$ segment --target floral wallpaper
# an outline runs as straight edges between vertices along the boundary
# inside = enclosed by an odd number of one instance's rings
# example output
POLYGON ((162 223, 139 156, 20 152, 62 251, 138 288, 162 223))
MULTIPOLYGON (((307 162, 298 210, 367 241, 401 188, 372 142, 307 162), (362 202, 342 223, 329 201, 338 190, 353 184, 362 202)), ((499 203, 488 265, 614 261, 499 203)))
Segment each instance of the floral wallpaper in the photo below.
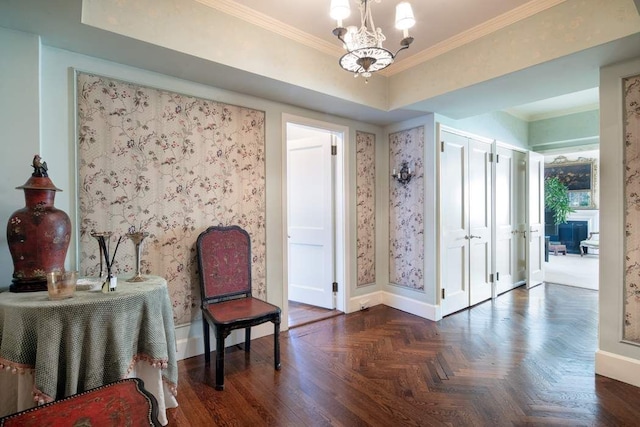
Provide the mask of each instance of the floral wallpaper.
POLYGON ((99 276, 99 253, 97 241, 90 236, 92 231, 113 233, 110 242, 112 256, 119 236, 123 236, 114 264, 115 274, 132 275, 135 269, 134 244, 125 235, 131 229, 147 231, 150 235, 142 242, 141 273, 162 276, 167 279, 176 324, 186 324, 199 315, 200 296, 195 245, 198 234, 213 225, 238 225, 250 232, 252 248, 252 285, 254 296, 266 299, 265 250, 265 114, 261 111, 230 105, 82 73, 77 74, 79 231, 80 273, 89 276, 99 276))
POLYGON ((375 134, 356 131, 356 159, 357 177, 356 181, 357 221, 357 287, 375 283, 375 134))
POLYGON ((625 167, 625 197, 626 201, 625 214, 626 241, 625 246, 626 255, 625 260, 625 293, 624 326, 623 339, 640 343, 640 75, 624 79, 624 97, 625 167))
POLYGON ((414 174, 410 182, 403 184, 390 177, 390 257, 389 282, 397 285, 418 290, 424 290, 423 270, 424 266, 424 192, 423 171, 424 127, 417 127, 389 135, 390 154, 390 170, 399 170, 401 163, 406 161, 414 174))

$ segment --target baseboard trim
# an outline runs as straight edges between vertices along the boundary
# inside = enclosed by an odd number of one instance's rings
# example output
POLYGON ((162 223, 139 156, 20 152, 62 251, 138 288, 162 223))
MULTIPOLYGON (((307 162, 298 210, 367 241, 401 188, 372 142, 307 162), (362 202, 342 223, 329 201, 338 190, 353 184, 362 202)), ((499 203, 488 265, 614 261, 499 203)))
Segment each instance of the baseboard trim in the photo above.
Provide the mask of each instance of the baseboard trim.
POLYGON ((382 304, 382 291, 377 291, 371 293, 356 297, 351 297, 348 303, 347 313, 352 313, 360 310, 363 308, 367 308, 382 304))
POLYGON ((437 321, 442 319, 441 308, 440 306, 436 306, 399 295, 387 292, 383 292, 383 304, 396 309, 401 310, 428 320, 437 321))
POLYGON ((595 373, 607 377, 639 387, 640 387, 640 360, 634 359, 616 354, 600 350, 597 350, 595 356, 595 373))
MULTIPOLYGON (((175 328, 176 346, 176 359, 180 360, 204 354, 204 347, 202 323, 199 319, 198 321, 186 324, 180 325, 175 328)), ((269 322, 251 328, 251 340, 265 336, 273 335, 273 324, 269 322)), ((244 342, 244 330, 234 330, 225 341, 226 348, 244 342)), ((211 351, 215 350, 215 333, 210 328, 211 351)))
MULTIPOLYGON (((436 321, 442 318, 440 306, 436 306, 384 291, 379 291, 364 295, 351 298, 348 303, 348 313, 359 311, 363 305, 369 307, 382 304, 430 320, 436 321)), ((178 361, 203 354, 204 350, 202 323, 198 321, 180 325, 175 328, 176 345, 177 351, 176 356, 178 361)), ((269 322, 252 328, 252 339, 254 339, 273 334, 273 324, 269 322)), ((227 347, 244 342, 244 330, 237 330, 232 332, 225 342, 227 347)), ((215 334, 210 330, 212 352, 215 347, 215 334)))

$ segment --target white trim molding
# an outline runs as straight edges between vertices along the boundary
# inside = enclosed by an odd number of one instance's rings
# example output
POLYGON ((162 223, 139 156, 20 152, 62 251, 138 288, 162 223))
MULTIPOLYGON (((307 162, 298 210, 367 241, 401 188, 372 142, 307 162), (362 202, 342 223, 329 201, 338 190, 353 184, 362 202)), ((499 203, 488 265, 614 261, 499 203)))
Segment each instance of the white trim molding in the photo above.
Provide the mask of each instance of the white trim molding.
POLYGON ((383 291, 378 291, 372 293, 354 297, 349 300, 348 309, 347 313, 355 312, 361 309, 363 303, 366 308, 378 305, 385 305, 417 316, 428 320, 437 321, 442 319, 441 306, 436 306, 410 298, 392 293, 383 291))
MULTIPOLYGON (((176 326, 175 328, 176 348, 176 356, 177 360, 181 360, 192 357, 198 356, 204 354, 204 349, 203 332, 201 319, 193 322, 176 326)), ((273 334, 273 323, 268 322, 251 328, 251 336, 252 340, 273 334)), ((225 346, 228 347, 239 344, 244 342, 244 329, 233 330, 225 342, 225 346)), ((210 329, 210 345, 211 351, 215 351, 215 336, 214 331, 210 329)))
POLYGON ((442 319, 441 307, 392 293, 383 292, 383 304, 388 306, 420 317, 428 320, 437 321, 442 319))
POLYGON ((613 379, 630 384, 640 388, 640 362, 639 360, 600 350, 597 350, 595 354, 595 373, 613 379))
POLYGON ((383 304, 383 291, 378 291, 372 293, 350 298, 348 302, 347 309, 346 313, 352 313, 361 310, 363 306, 367 308, 374 306, 383 304))
MULTIPOLYGON (((401 72, 469 43, 530 17, 545 10, 565 2, 567 0, 535 0, 524 4, 475 27, 440 42, 427 49, 394 64, 394 66, 378 73, 387 77, 401 72)), ((195 0, 198 2, 232 16, 285 37, 321 52, 338 57, 345 52, 337 43, 332 43, 287 24, 232 0, 195 0)))

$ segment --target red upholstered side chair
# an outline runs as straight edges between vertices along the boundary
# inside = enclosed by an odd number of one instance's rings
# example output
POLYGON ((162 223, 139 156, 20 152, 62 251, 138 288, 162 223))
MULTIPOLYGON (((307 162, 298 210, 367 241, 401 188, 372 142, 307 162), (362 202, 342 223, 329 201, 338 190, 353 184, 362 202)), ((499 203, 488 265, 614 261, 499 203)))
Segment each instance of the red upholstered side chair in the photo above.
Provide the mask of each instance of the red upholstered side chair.
POLYGON ((281 311, 279 307, 252 297, 251 290, 251 255, 250 238, 247 232, 238 226, 221 227, 214 226, 201 233, 197 240, 197 247, 202 305, 205 353, 205 361, 208 366, 210 361, 209 323, 214 327, 216 338, 216 390, 224 390, 224 366, 225 338, 235 329, 245 329, 245 340, 244 347, 246 352, 250 352, 251 327, 270 321, 274 324, 274 364, 276 370, 280 370, 279 332, 281 317, 281 311))

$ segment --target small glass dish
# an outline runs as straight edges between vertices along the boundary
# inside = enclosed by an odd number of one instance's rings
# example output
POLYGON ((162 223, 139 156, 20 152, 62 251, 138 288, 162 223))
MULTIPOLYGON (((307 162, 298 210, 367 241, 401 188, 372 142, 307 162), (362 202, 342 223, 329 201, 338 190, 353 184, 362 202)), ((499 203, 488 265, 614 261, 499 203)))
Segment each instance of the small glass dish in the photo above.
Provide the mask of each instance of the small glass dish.
POLYGON ((47 273, 47 285, 48 295, 50 300, 59 300, 73 297, 76 289, 77 277, 77 271, 55 271, 47 273))

